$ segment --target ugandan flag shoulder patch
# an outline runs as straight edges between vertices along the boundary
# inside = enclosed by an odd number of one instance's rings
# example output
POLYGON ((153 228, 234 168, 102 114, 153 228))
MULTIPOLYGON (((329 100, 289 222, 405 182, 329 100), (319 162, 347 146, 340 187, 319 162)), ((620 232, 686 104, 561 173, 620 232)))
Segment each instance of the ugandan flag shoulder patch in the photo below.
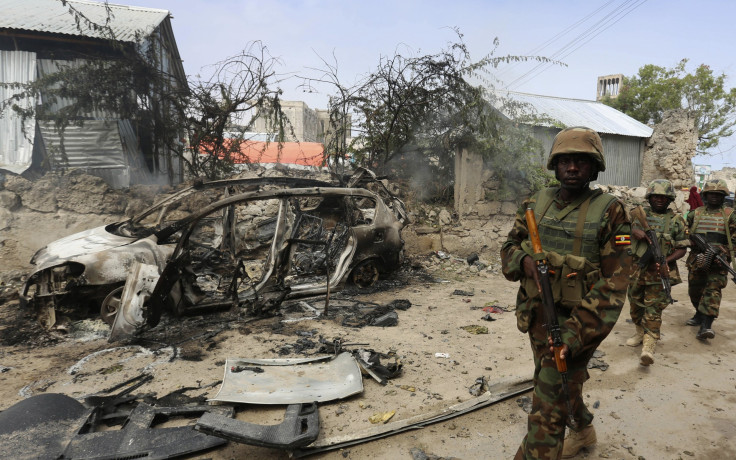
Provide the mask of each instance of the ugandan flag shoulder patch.
POLYGON ((630 245, 631 243, 630 239, 630 235, 626 234, 615 235, 615 245, 617 246, 630 245))

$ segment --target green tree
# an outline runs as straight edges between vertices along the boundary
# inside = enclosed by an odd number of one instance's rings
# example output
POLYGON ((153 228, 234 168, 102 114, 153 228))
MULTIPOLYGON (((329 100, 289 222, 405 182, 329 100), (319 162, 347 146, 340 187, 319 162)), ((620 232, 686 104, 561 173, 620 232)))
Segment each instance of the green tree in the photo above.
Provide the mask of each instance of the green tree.
POLYGON ((328 144, 325 152, 333 159, 349 154, 353 161, 396 179, 408 179, 424 176, 432 179, 423 182, 423 189, 430 197, 448 199, 452 194, 455 152, 459 149, 470 148, 490 161, 504 154, 514 161, 496 163, 499 175, 506 169, 522 170, 533 169, 538 162, 537 152, 528 150, 532 142, 516 141, 521 132, 494 107, 500 98, 493 91, 493 70, 504 63, 531 60, 550 62, 547 58, 530 56, 494 56, 499 40, 494 40, 494 49, 480 60, 473 60, 459 32, 456 39, 439 52, 430 54, 402 53, 400 48, 391 56, 381 56, 374 70, 352 86, 342 85, 337 75, 337 65, 326 65, 320 76, 305 79, 305 86, 311 90, 319 83, 327 83, 334 93, 330 98, 331 121, 336 123, 334 133, 349 122, 353 138, 346 150, 328 144))
POLYGON ((650 64, 641 67, 636 76, 624 77, 618 97, 614 98, 606 97, 602 102, 621 111, 642 122, 651 125, 661 122, 664 111, 682 108, 688 110, 695 119, 695 125, 698 132, 698 153, 705 153, 719 144, 720 140, 733 134, 736 123, 736 88, 725 88, 727 76, 724 74, 716 75, 709 66, 702 64, 691 73, 686 68, 688 60, 684 59, 670 69, 650 64))

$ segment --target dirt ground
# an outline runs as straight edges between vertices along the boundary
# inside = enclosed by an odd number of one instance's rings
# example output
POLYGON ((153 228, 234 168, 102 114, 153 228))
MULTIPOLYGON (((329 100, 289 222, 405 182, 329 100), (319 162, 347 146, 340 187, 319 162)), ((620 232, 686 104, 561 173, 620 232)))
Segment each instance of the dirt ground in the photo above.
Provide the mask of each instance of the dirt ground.
MULTIPOLYGON (((485 376, 491 385, 530 377, 533 368, 526 336, 516 330, 513 308, 516 285, 491 272, 472 273, 461 261, 446 261, 421 270, 407 268, 397 278, 402 282, 385 282, 377 292, 356 295, 351 298, 383 304, 398 299, 410 300, 411 308, 399 312, 397 327, 345 327, 332 318, 283 323, 284 316, 248 322, 226 313, 170 321, 130 343, 108 344, 106 328, 99 320, 76 324, 81 330, 61 338, 47 336, 32 326, 28 314, 13 300, 0 304, 0 326, 3 339, 25 332, 25 341, 0 347, 0 408, 4 409, 30 395, 55 392, 81 399, 147 371, 155 378, 135 391, 185 403, 214 397, 223 376, 225 359, 302 357, 318 353, 320 336, 330 341, 336 338, 384 353, 395 352, 403 364, 403 374, 383 386, 365 375, 363 394, 320 405, 321 439, 348 435, 372 427, 368 418, 376 413, 396 411, 389 423, 433 412, 474 397, 468 391, 478 377, 485 376), (493 321, 483 321, 483 306, 498 306, 493 321), (472 334, 461 328, 470 325, 487 326, 488 334, 472 334), (446 353, 450 357, 436 357, 435 353, 446 353)), ((599 445, 579 458, 647 459, 736 458, 736 417, 731 409, 736 401, 736 289, 732 283, 725 289, 720 318, 714 324, 716 339, 703 344, 694 338, 695 328, 683 325, 692 314, 685 283, 672 289, 677 302, 665 311, 663 333, 652 367, 639 366, 637 350, 623 344, 634 328, 627 320, 628 304, 611 336, 602 344, 599 366, 591 369, 584 396, 595 417, 599 445)), ((350 458, 412 458, 411 450, 441 457, 511 459, 527 427, 523 403, 528 392, 456 418, 382 439, 312 456, 327 459, 350 458)), ((286 452, 230 442, 226 446, 191 458, 229 459, 234 458, 289 458, 286 452)), ((236 418, 260 424, 279 423, 285 407, 239 406, 236 418)))

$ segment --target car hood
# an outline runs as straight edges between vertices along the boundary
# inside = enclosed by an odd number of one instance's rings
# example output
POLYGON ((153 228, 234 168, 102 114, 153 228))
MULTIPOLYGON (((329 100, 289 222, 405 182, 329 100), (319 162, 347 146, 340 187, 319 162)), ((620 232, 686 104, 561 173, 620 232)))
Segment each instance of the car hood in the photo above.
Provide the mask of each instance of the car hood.
POLYGON ((125 237, 112 234, 106 230, 107 226, 101 226, 95 228, 76 233, 54 241, 36 252, 31 261, 38 269, 56 265, 83 255, 93 254, 104 250, 127 245, 139 239, 140 238, 125 237))

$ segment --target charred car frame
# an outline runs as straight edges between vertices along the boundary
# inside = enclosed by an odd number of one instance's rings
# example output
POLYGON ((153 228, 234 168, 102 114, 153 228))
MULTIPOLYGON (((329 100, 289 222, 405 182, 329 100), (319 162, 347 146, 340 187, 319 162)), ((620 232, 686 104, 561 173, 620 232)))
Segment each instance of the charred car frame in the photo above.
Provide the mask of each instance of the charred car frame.
POLYGON ((180 314, 190 308, 235 305, 247 307, 256 314, 270 310, 285 298, 318 294, 342 288, 349 280, 362 287, 371 285, 380 274, 395 269, 401 262, 403 245, 401 230, 407 221, 404 205, 370 171, 360 169, 344 187, 317 180, 279 177, 217 181, 195 184, 160 202, 131 219, 82 232, 56 241, 38 251, 31 261, 36 267, 26 282, 22 296, 36 307, 41 321, 51 328, 56 321, 56 309, 74 310, 99 308, 102 319, 112 325, 119 308, 125 282, 134 265, 155 266, 155 298, 145 299, 159 315, 163 307, 180 314), (189 201, 189 210, 181 204, 189 201))

